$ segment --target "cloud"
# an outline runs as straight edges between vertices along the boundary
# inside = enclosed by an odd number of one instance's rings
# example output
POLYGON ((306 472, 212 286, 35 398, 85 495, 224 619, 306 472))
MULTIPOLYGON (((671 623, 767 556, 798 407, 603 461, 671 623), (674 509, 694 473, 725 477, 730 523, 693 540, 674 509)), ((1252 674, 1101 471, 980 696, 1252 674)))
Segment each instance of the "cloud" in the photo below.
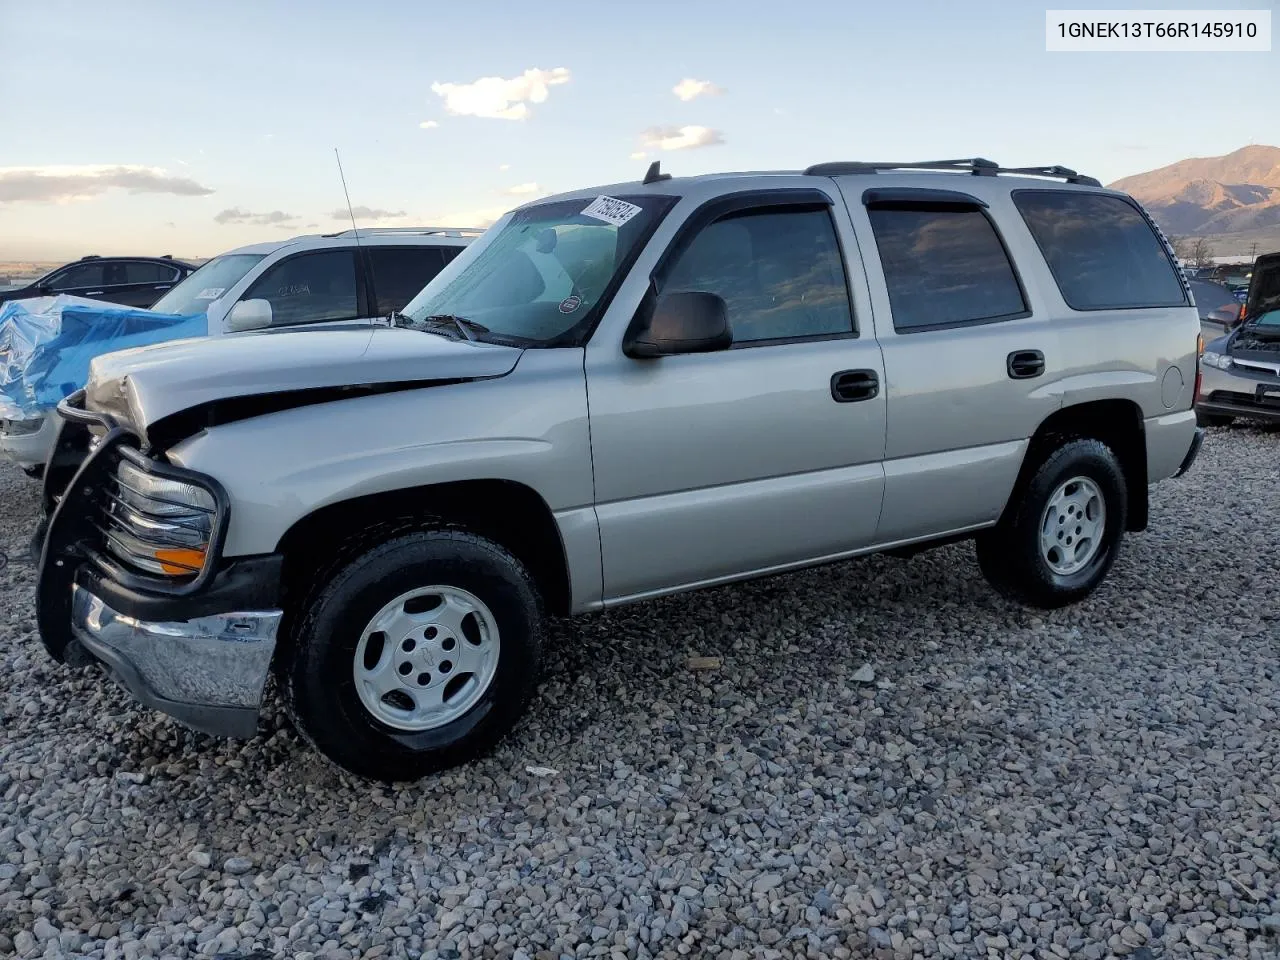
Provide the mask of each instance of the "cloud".
POLYGON ((469 210, 426 217, 426 222, 459 227, 471 227, 486 228, 510 210, 511 206, 503 206, 469 210))
POLYGON ((541 192, 539 186, 536 182, 527 182, 510 187, 502 191, 505 194, 515 196, 529 195, 541 192))
POLYGON ((531 68, 515 78, 484 77, 468 84, 433 83, 431 90, 443 99, 445 108, 449 114, 499 119, 522 120, 529 116, 528 103, 540 104, 547 100, 551 86, 567 83, 570 79, 570 71, 562 66, 551 70, 531 68))
POLYGON ((510 170, 511 165, 508 163, 500 164, 498 170, 504 172, 510 170))
POLYGON ((288 214, 278 210, 264 213, 255 213, 236 207, 223 210, 214 216, 214 221, 220 224, 247 224, 258 226, 290 224, 300 218, 296 215, 288 214))
POLYGON ((157 193, 184 196, 204 196, 215 192, 190 178, 172 175, 162 168, 137 165, 62 165, 41 167, 0 167, 0 202, 39 201, 62 202, 92 197, 113 189, 127 190, 131 193, 157 193))
POLYGON ((439 127, 439 122, 432 120, 426 120, 419 124, 420 128, 425 129, 434 129, 439 127))
POLYGON ((647 154, 643 151, 638 151, 630 154, 629 159, 634 160, 642 160, 646 158, 647 154))
POLYGON ((690 78, 684 78, 671 90, 680 101, 690 101, 700 96, 716 96, 725 93, 724 89, 709 81, 690 78))
POLYGON ((365 206, 356 206, 349 211, 345 208, 335 209, 329 216, 335 220, 348 220, 353 216, 359 220, 370 220, 374 221, 406 217, 406 210, 393 211, 365 206))
POLYGON ((721 131, 702 126, 688 125, 679 127, 673 126, 652 127, 642 133, 641 138, 645 147, 669 151, 717 145, 725 142, 721 131))

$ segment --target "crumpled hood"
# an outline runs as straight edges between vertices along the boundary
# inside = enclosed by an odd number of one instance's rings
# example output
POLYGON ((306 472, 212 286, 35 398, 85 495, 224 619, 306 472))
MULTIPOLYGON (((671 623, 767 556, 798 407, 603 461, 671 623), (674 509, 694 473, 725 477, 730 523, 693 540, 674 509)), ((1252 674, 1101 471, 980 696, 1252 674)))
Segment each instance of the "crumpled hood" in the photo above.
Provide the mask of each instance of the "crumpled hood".
POLYGON ((102 355, 92 360, 86 391, 86 407, 112 415, 142 430, 167 416, 217 401, 258 396, 303 395, 328 388, 399 384, 428 386, 434 381, 459 381, 503 376, 512 370, 523 351, 516 347, 454 340, 414 330, 385 327, 351 326, 302 330, 263 331, 174 341, 102 355))

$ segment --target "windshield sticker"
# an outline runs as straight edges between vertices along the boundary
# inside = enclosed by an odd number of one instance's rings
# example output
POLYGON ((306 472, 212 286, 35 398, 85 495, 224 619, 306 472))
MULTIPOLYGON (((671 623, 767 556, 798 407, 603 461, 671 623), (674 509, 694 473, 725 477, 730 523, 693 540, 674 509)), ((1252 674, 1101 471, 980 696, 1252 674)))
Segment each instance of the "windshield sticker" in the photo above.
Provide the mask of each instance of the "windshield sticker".
POLYGON ((575 295, 572 295, 562 300, 559 306, 560 313, 567 314, 575 312, 581 305, 581 298, 575 295))
POLYGON ((606 196, 598 196, 585 209, 581 211, 581 215, 608 223, 616 227, 621 227, 643 211, 641 207, 622 200, 606 196))
POLYGON ((216 287, 218 288, 206 288, 202 290, 196 295, 195 299, 200 300, 213 300, 218 298, 224 293, 226 288, 216 287))

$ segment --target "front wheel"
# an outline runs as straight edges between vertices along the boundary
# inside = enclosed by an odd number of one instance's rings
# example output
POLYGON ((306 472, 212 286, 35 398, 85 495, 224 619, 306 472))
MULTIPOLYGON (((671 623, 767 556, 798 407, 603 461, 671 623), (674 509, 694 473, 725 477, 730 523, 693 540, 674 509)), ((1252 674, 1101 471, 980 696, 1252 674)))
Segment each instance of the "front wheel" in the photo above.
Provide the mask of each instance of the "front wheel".
POLYGON ((337 572, 300 610, 284 672, 287 707, 299 730, 324 755, 353 774, 381 781, 411 781, 482 755, 510 730, 523 711, 535 687, 543 634, 543 619, 536 589, 524 567, 499 544, 457 530, 429 530, 405 534, 366 552, 337 572))
POLYGON ((1091 593, 1107 574, 1116 557, 1125 527, 1127 514, 1127 490, 1123 471, 1111 449, 1095 439, 1070 440, 1048 456, 1013 499, 997 527, 977 537, 976 548, 981 571, 994 588, 1014 599, 1037 607, 1054 608, 1076 602, 1091 593))

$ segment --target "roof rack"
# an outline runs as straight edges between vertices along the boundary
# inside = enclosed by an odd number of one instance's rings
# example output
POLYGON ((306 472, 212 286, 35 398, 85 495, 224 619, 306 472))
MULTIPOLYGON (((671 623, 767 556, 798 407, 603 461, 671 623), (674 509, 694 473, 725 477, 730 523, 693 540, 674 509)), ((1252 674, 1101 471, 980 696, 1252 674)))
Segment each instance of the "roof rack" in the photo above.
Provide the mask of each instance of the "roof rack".
POLYGON ((1010 174, 1059 178, 1071 183, 1093 186, 1101 186, 1100 182, 1091 177, 1084 176, 1069 168, 1057 165, 1037 167, 1006 168, 993 161, 983 158, 966 158, 961 159, 912 162, 884 162, 842 161, 822 163, 810 166, 804 170, 805 175, 834 176, 894 170, 923 170, 966 171, 976 176, 994 176, 998 174, 1010 174))
MULTIPOLYGON (((361 236, 382 235, 437 235, 452 238, 477 237, 484 232, 482 228, 458 227, 370 227, 358 229, 361 236)), ((334 233, 321 235, 330 238, 344 238, 356 236, 356 231, 352 229, 334 233)))

